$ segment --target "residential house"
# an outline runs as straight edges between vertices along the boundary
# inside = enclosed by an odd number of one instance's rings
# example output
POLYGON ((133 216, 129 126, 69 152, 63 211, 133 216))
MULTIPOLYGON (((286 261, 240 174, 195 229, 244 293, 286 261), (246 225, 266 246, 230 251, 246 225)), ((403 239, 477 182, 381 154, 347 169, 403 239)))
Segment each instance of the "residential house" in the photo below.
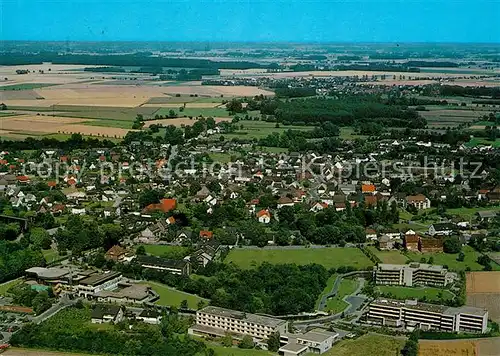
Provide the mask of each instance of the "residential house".
POLYGON ((418 209, 418 210, 429 209, 431 206, 430 200, 425 196, 423 194, 419 194, 417 195, 407 196, 406 198, 406 202, 407 206, 411 205, 418 209))
POLYGON ((151 204, 147 206, 143 209, 142 213, 148 214, 159 210, 165 213, 175 210, 177 203, 176 199, 161 199, 159 204, 151 204))
POLYGON ((393 240, 387 235, 383 235, 379 237, 378 240, 379 249, 383 251, 384 250, 390 250, 394 248, 394 240, 393 240))
POLYGON ((288 197, 281 197, 279 200, 278 198, 277 207, 279 209, 285 206, 289 206, 293 207, 294 205, 294 204, 293 200, 288 197))
POLYGON ((441 239, 429 238, 421 238, 419 242, 419 248, 420 252, 424 253, 443 252, 443 242, 441 239))
POLYGON ((160 312, 159 312, 155 309, 145 309, 141 311, 141 312, 137 317, 136 315, 136 320, 141 321, 148 324, 157 325, 161 322, 162 316, 160 312))
POLYGON ((256 216, 257 216, 258 221, 261 223, 267 224, 270 223, 271 219, 271 213, 266 209, 267 210, 262 210, 258 212, 256 216))
POLYGON ((118 245, 115 245, 112 247, 106 252, 105 257, 107 260, 111 260, 116 262, 121 261, 123 261, 125 257, 126 251, 124 248, 118 245))
POLYGON ((454 233, 457 229, 456 225, 455 225, 451 223, 436 223, 429 226, 429 232, 428 232, 430 236, 448 236, 454 233))
POLYGON ((96 305, 93 309, 91 313, 91 322, 99 324, 104 323, 114 322, 115 323, 120 322, 123 318, 123 311, 121 307, 117 305, 96 305))
POLYGON ((420 237, 412 230, 408 230, 405 234, 404 238, 404 242, 405 246, 408 251, 418 251, 419 249, 419 245, 420 237))

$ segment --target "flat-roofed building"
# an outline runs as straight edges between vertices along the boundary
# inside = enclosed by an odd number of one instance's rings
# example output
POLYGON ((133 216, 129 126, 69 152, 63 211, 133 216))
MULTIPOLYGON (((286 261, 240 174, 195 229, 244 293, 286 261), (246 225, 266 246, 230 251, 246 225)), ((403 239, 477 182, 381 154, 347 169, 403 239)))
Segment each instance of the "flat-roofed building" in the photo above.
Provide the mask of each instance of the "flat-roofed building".
POLYGON ((174 274, 188 276, 191 272, 191 265, 189 261, 185 260, 178 260, 166 259, 158 257, 152 256, 138 256, 137 259, 138 263, 144 268, 153 269, 168 272, 174 274))
POLYGON ((307 347, 305 352, 309 353, 322 354, 328 351, 339 338, 339 334, 317 329, 308 332, 295 334, 290 333, 280 334, 280 344, 286 344, 279 349, 279 354, 284 356, 293 355, 303 355, 303 347, 307 347))
POLYGON ((464 332, 485 333, 487 329, 488 311, 484 309, 466 306, 454 308, 441 305, 428 304, 410 300, 404 301, 389 299, 378 299, 370 303, 366 315, 367 321, 384 325, 398 327, 402 326, 407 327, 416 327, 426 330, 438 330, 446 332, 464 332))
POLYGON ((376 284, 389 285, 398 285, 407 286, 422 285, 445 286, 455 281, 456 275, 445 268, 443 266, 417 263, 411 263, 407 265, 387 264, 379 264, 373 268, 374 279, 376 284))
POLYGON ((152 290, 150 286, 139 284, 126 283, 120 282, 115 289, 111 290, 103 290, 95 294, 95 296, 99 302, 106 302, 124 304, 124 303, 135 304, 142 304, 146 302, 152 302, 158 299, 158 295, 152 290))
POLYGON ((239 339, 246 335, 250 336, 257 340, 262 340, 267 339, 273 332, 285 333, 287 329, 287 321, 275 318, 253 314, 212 306, 209 306, 197 311, 196 316, 196 324, 189 329, 189 333, 194 335, 220 337, 228 333, 239 339))
POLYGON ((117 288, 119 283, 123 280, 122 274, 118 272, 109 272, 105 273, 96 273, 88 277, 81 279, 76 287, 77 295, 89 298, 92 297, 97 297, 99 292, 107 290, 111 290, 117 288))

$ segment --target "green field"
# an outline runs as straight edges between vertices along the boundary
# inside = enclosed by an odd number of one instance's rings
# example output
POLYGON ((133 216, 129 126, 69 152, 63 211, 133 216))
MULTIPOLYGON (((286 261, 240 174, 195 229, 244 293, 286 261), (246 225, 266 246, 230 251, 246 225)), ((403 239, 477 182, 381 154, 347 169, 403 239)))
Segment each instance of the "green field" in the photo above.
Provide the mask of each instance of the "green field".
POLYGON ((60 258, 61 257, 58 252, 57 249, 49 249, 47 250, 42 250, 42 253, 44 257, 47 262, 48 263, 52 262, 60 258))
POLYGON ((161 245, 142 245, 145 249, 146 253, 156 256, 168 258, 173 259, 181 259, 185 257, 185 256, 189 254, 189 248, 181 246, 161 245))
POLYGON ((446 213, 453 215, 458 215, 467 220, 476 218, 475 217, 477 212, 482 211, 499 211, 500 213, 500 206, 491 206, 491 207, 484 208, 486 207, 476 208, 464 208, 448 209, 447 208, 446 213))
POLYGON ((331 292, 336 279, 337 279, 338 275, 336 274, 332 274, 327 281, 326 287, 325 287, 323 291, 318 297, 316 303, 316 309, 319 309, 319 304, 323 296, 328 294, 331 292))
POLYGON ((500 146, 500 139, 496 139, 495 141, 490 141, 486 139, 482 138, 472 138, 470 141, 465 144, 466 146, 471 147, 476 147, 482 145, 488 146, 491 145, 492 147, 499 148, 500 146))
POLYGON ((400 352, 405 343, 405 339, 397 339, 393 337, 376 334, 367 334, 353 340, 347 339, 342 340, 334 345, 329 351, 323 354, 325 356, 386 356, 400 355, 400 352))
POLYGON ((197 309, 198 304, 200 301, 204 301, 206 306, 208 304, 208 300, 195 295, 176 290, 172 288, 157 282, 148 281, 143 283, 151 286, 153 290, 159 294, 160 299, 155 303, 159 305, 179 307, 183 300, 187 300, 189 308, 193 309, 197 309))
POLYGON ((379 258, 382 262, 382 263, 395 264, 405 264, 408 259, 401 252, 396 250, 386 251, 381 251, 376 248, 377 247, 371 246, 366 247, 379 258))
POLYGON ((343 300, 344 297, 349 295, 355 292, 359 284, 357 280, 353 279, 344 278, 341 282, 337 293, 334 297, 327 300, 325 311, 330 312, 328 313, 336 314, 341 312, 347 308, 349 304, 343 300))
MULTIPOLYGON (((425 258, 427 261, 431 256, 434 259, 433 264, 438 265, 446 265, 451 270, 457 271, 466 270, 467 266, 473 271, 479 271, 483 270, 483 266, 477 263, 477 259, 481 254, 469 246, 464 246, 461 251, 465 254, 465 258, 463 262, 457 261, 458 254, 436 253, 430 253, 408 252, 407 254, 410 259, 415 262, 420 262, 421 258, 425 258)), ((491 264, 494 270, 500 270, 499 266, 493 263, 491 264)))
POLYGON ((276 128, 276 123, 261 121, 246 120, 242 120, 237 123, 238 127, 237 131, 230 133, 226 133, 218 135, 213 135, 212 138, 217 139, 222 135, 227 141, 234 138, 241 139, 260 139, 265 137, 273 133, 277 133, 280 134, 285 131, 289 130, 298 130, 302 131, 311 130, 315 128, 311 126, 297 126, 287 125, 287 126, 280 124, 276 128))
MULTIPOLYGON (((209 157, 215 162, 223 163, 227 163, 231 162, 231 158, 232 154, 230 153, 208 153, 209 157)), ((238 153, 234 153, 234 154, 237 158, 239 155, 238 153)))
MULTIPOLYGON (((155 115, 167 116, 172 109, 176 113, 178 117, 196 117, 200 116, 207 117, 231 117, 228 111, 224 108, 192 108, 186 107, 182 112, 177 108, 161 108, 157 110, 154 114, 155 115)), ((182 104, 178 105, 182 107, 182 104)))
POLYGON ((226 263, 232 263, 242 268, 247 269, 255 267, 264 262, 268 262, 274 264, 279 264, 294 263, 300 265, 314 263, 322 265, 326 268, 337 268, 341 266, 350 266, 359 269, 366 269, 374 265, 358 248, 305 248, 283 249, 266 249, 250 248, 248 249, 232 249, 224 261, 226 263))
POLYGON ((430 301, 450 300, 454 298, 454 295, 449 291, 445 289, 436 288, 430 287, 414 287, 392 286, 377 286, 378 290, 380 291, 382 296, 390 298, 405 300, 408 299, 421 299, 425 297, 430 301), (440 293, 442 294, 442 298, 438 298, 440 293))
POLYGON ((20 84, 10 85, 4 86, 0 86, 0 91, 29 90, 46 87, 57 85, 58 84, 40 83, 24 83, 20 84))

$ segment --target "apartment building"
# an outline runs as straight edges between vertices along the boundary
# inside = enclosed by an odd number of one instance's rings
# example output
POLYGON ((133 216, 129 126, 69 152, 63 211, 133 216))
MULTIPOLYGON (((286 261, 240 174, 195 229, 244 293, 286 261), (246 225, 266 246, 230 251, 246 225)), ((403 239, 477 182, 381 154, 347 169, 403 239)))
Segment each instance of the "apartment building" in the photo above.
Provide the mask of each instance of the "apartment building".
POLYGON ((226 309, 213 306, 209 306, 197 311, 196 316, 196 324, 189 329, 189 333, 193 335, 218 337, 223 336, 227 333, 238 339, 246 335, 250 335, 257 340, 263 340, 268 338, 273 332, 285 333, 287 329, 287 322, 284 320, 226 309))
POLYGON ((398 327, 416 327, 425 330, 438 330, 446 332, 462 332, 485 333, 487 329, 488 311, 481 308, 471 307, 465 306, 456 308, 440 305, 428 304, 410 300, 404 301, 388 299, 378 299, 370 303, 366 316, 368 322, 389 326, 398 327))
POLYGON ((376 284, 389 285, 398 285, 407 286, 422 285, 445 286, 453 282, 456 278, 456 274, 449 271, 442 266, 417 263, 411 263, 407 265, 387 264, 379 264, 373 268, 373 273, 376 284))

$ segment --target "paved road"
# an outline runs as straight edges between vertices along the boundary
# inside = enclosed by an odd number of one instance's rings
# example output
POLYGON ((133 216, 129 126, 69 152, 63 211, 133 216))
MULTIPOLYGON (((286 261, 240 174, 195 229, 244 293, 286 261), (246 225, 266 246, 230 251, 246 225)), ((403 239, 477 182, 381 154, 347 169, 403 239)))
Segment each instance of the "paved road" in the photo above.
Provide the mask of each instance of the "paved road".
POLYGON ((39 324, 44 321, 53 316, 61 310, 76 303, 78 299, 70 300, 67 296, 63 296, 57 304, 53 305, 53 306, 43 313, 33 318, 33 322, 36 324, 39 324))

